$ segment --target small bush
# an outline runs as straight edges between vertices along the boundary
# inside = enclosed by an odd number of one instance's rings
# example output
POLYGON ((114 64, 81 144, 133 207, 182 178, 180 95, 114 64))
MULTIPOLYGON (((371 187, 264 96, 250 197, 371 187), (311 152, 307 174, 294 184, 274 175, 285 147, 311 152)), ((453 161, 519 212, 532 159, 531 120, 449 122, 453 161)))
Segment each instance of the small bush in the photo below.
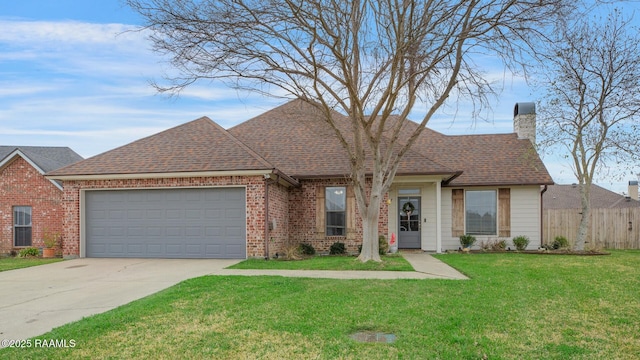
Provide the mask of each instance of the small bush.
POLYGON ((567 248, 569 247, 569 243, 566 237, 562 236, 556 236, 553 243, 553 248, 556 249, 562 249, 567 248))
MULTIPOLYGON (((380 235, 379 238, 379 254, 381 255, 385 255, 388 253, 389 249, 389 245, 384 235, 380 235)), ((362 252, 362 244, 361 244, 357 246, 358 250, 358 254, 362 252)))
POLYGON ((20 249, 19 256, 22 257, 35 257, 39 255, 39 251, 37 248, 29 247, 30 248, 25 248, 21 250, 20 249))
POLYGON ((389 250, 389 245, 385 236, 384 235, 380 235, 379 238, 379 254, 382 255, 386 255, 389 250))
POLYGON ((340 242, 336 242, 332 244, 330 248, 330 255, 342 255, 346 253, 346 248, 344 243, 340 242))
POLYGON ((491 245, 491 249, 494 251, 503 251, 506 249, 507 245, 506 241, 503 239, 499 240, 495 240, 491 245))
POLYGON ((469 248, 475 244, 476 240, 475 236, 467 234, 463 235, 462 234, 459 238, 460 240, 460 244, 461 244, 463 248, 469 248))
POLYGON ((301 243, 299 246, 299 250, 301 254, 305 255, 312 256, 316 254, 316 250, 315 249, 311 244, 301 243))
POLYGON ((479 245, 482 251, 494 251, 498 252, 501 251, 505 251, 507 246, 506 242, 503 238, 502 240, 494 239, 496 240, 492 240, 482 241, 479 245))
POLYGON ((286 260, 301 260, 302 258, 300 251, 300 247, 298 246, 293 245, 285 248, 284 252, 281 256, 286 260))
POLYGON ((528 237, 526 236, 518 236, 513 238, 513 240, 512 240, 514 245, 518 251, 521 251, 525 250, 528 245, 530 241, 528 237))
POLYGON ((479 245, 482 251, 487 251, 491 250, 492 246, 491 245, 491 241, 481 241, 479 245))

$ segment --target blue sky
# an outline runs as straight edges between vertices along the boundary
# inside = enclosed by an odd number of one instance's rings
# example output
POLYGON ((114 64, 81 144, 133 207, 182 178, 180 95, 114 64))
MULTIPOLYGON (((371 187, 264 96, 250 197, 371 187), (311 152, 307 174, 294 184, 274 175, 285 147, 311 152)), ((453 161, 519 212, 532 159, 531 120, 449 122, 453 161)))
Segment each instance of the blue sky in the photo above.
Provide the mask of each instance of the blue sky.
MULTIPOLYGON (((69 146, 84 157, 89 157, 205 115, 227 128, 283 103, 283 99, 274 99, 235 91, 215 83, 202 83, 191 86, 175 99, 159 94, 148 84, 151 79, 160 79, 167 66, 158 55, 150 51, 150 44, 141 32, 127 32, 140 23, 140 17, 118 0, 22 0, 0 2, 0 145, 69 146)), ((444 109, 427 126, 446 134, 512 133, 513 108, 516 102, 538 100, 522 78, 505 74, 498 68, 493 77, 504 87, 501 95, 483 115, 486 120, 472 121, 470 107, 464 104, 444 109)), ((543 158, 556 183, 570 183, 575 181, 568 164, 561 159, 543 158)), ((626 179, 615 182, 603 180, 598 183, 617 192, 626 191, 626 179)))

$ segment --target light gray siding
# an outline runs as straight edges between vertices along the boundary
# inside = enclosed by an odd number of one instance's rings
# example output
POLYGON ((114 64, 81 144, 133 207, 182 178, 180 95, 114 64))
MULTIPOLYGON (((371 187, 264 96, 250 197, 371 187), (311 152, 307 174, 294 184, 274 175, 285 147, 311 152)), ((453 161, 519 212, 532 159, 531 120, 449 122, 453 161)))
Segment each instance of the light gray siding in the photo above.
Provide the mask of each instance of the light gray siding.
MULTIPOLYGON (((530 241, 527 249, 537 249, 540 245, 540 186, 535 185, 533 186, 511 186, 510 196, 511 236, 508 238, 501 238, 497 236, 476 236, 477 240, 474 250, 479 248, 479 244, 483 241, 494 241, 500 239, 505 239, 509 247, 514 248, 511 238, 522 235, 529 237, 530 241)), ((451 188, 442 188, 442 236, 443 240, 442 244, 443 250, 451 250, 460 248, 459 238, 452 236, 452 204, 451 200, 452 192, 451 188)), ((476 190, 480 189, 495 190, 503 187, 471 187, 464 190, 476 190)))

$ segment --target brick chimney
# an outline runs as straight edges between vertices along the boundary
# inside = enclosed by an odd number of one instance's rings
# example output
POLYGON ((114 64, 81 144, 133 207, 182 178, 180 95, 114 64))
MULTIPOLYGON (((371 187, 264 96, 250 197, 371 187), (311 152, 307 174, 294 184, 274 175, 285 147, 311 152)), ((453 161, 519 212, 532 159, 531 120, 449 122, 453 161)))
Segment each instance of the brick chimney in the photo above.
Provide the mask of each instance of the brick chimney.
POLYGON ((638 181, 632 180, 634 181, 629 181, 628 186, 628 194, 630 198, 635 200, 639 200, 638 183, 638 181))
POLYGON ((536 143, 536 120, 535 103, 531 102, 516 103, 514 110, 514 131, 518 136, 519 139, 529 139, 535 147, 536 143))

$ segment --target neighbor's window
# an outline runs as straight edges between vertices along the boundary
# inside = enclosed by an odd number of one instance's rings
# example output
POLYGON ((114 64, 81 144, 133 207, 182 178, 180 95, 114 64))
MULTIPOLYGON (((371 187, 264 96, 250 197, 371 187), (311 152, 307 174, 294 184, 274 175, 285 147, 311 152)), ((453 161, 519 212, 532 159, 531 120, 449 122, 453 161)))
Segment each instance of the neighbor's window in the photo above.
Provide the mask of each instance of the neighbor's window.
POLYGON ((465 203, 466 213, 466 222, 465 233, 473 235, 496 235, 497 219, 497 198, 495 190, 485 190, 481 191, 466 191, 466 199, 465 203))
POLYGON ((14 246, 19 247, 32 245, 32 208, 28 206, 16 206, 13 211, 14 219, 14 246))
POLYGON ((326 229, 326 236, 346 236, 346 187, 327 187, 325 190, 326 229))

